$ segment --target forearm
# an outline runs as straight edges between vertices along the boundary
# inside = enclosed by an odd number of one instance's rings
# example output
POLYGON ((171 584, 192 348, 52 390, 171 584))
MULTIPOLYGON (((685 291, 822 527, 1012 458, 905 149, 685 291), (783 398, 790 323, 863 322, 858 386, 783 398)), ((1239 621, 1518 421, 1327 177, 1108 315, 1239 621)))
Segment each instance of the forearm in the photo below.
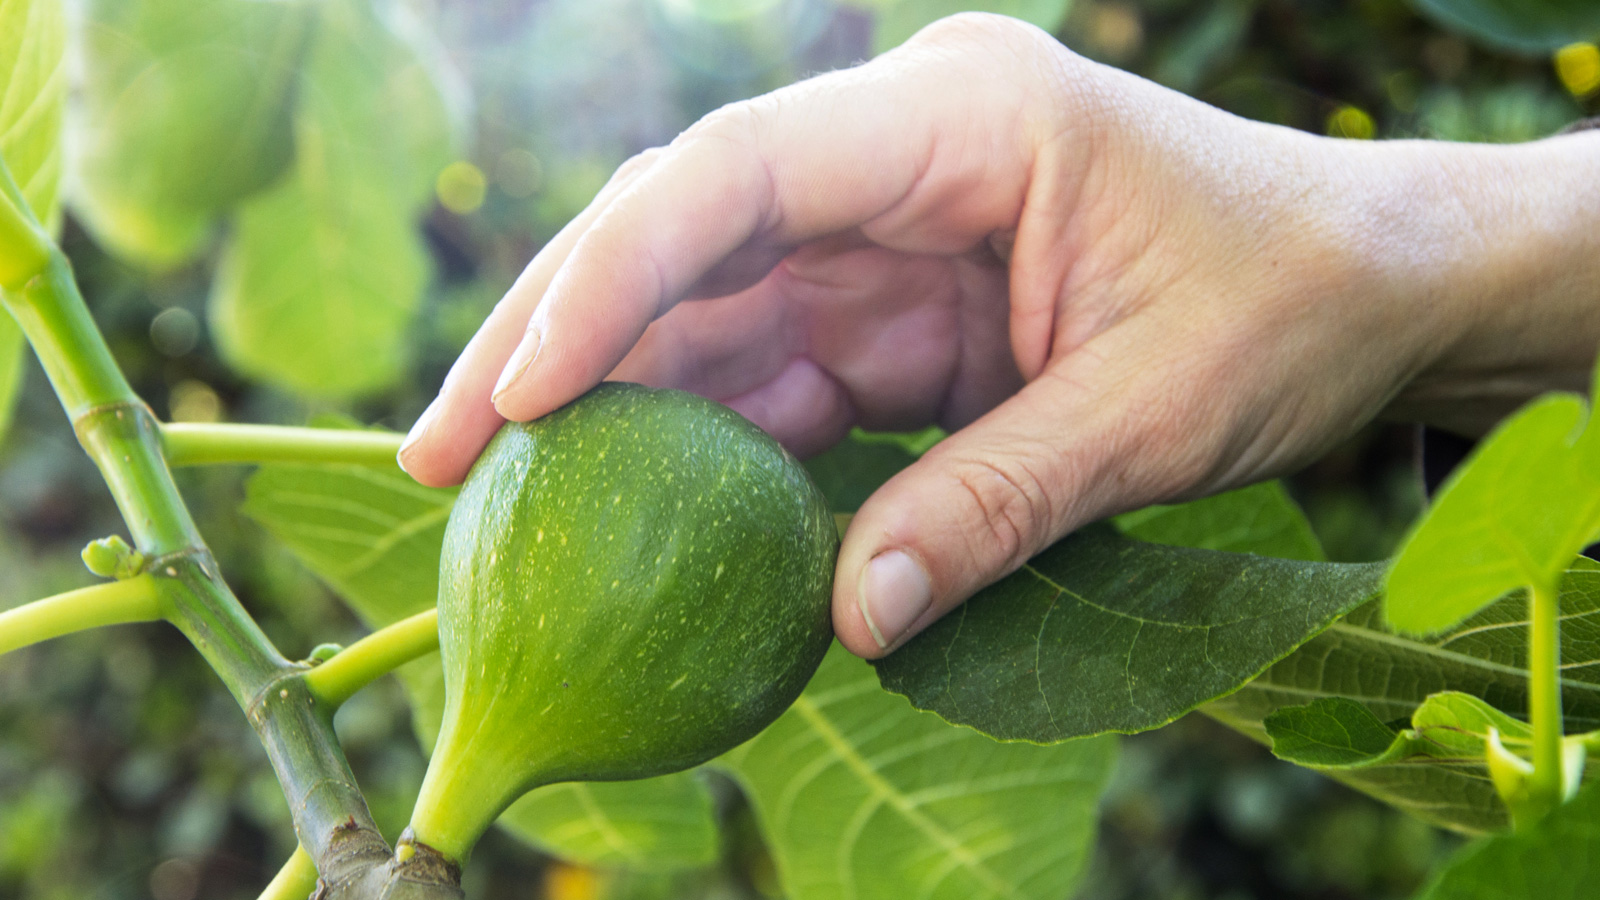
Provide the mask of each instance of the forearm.
POLYGON ((1390 198, 1379 206, 1385 230, 1401 243, 1387 251, 1397 279, 1406 279, 1426 301, 1450 306, 1460 327, 1442 338, 1430 363, 1397 398, 1389 415, 1423 421, 1466 434, 1479 434, 1530 397, 1551 389, 1587 390, 1600 342, 1600 131, 1590 130, 1527 144, 1502 146, 1408 142, 1374 146, 1372 151, 1394 157, 1378 189, 1390 198))

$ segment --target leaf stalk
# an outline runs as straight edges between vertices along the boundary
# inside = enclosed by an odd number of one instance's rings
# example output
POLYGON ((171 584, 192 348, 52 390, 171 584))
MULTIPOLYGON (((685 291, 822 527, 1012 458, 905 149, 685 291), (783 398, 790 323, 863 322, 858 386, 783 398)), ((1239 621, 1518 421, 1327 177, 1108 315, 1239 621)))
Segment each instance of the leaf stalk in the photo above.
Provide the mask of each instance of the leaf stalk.
POLYGON ((1541 817, 1561 802, 1564 790, 1562 738, 1564 728, 1560 681, 1559 591, 1556 586, 1542 581, 1535 581, 1529 588, 1530 620, 1529 676, 1530 680, 1529 718, 1532 731, 1532 771, 1529 777, 1528 792, 1534 815, 1541 817))
POLYGON ((199 424, 183 423, 161 425, 162 444, 169 464, 175 467, 202 465, 255 464, 279 462, 296 463, 344 463, 374 466, 393 466, 403 437, 393 432, 346 429, 296 427, 250 424, 199 424))
POLYGON ((404 664, 429 653, 437 651, 439 647, 437 609, 431 609, 380 629, 348 647, 306 673, 304 680, 312 695, 334 707, 342 704, 362 688, 404 664))
POLYGON ((106 582, 40 599, 0 613, 0 655, 49 639, 107 625, 155 621, 162 618, 159 595, 153 579, 146 574, 127 579, 106 582))

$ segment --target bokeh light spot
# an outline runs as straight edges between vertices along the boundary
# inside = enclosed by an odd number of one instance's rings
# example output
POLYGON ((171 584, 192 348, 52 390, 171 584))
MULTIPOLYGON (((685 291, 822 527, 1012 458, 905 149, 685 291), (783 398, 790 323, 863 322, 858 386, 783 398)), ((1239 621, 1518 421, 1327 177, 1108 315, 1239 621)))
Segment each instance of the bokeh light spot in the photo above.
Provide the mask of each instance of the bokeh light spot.
POLYGON ((1089 43, 1097 53, 1113 61, 1129 60, 1142 48, 1144 41, 1144 29, 1137 8, 1121 3, 1102 3, 1094 5, 1090 14, 1087 35, 1089 43))
POLYGON ((526 199, 539 190, 543 180, 543 166, 537 156, 525 149, 513 148, 500 153, 494 165, 494 182, 503 193, 515 199, 526 199))
POLYGON ((170 419, 175 422, 196 422, 203 423, 220 421, 222 417, 222 402, 217 393, 207 384, 191 379, 180 382, 171 389, 169 396, 170 419))
POLYGON ((1554 64, 1559 78, 1568 91, 1577 98, 1585 98, 1600 90, 1600 48, 1589 42, 1579 42, 1563 47, 1555 53, 1554 64))
POLYGON ((435 187, 438 200, 447 210, 458 215, 470 214, 482 206, 486 196, 487 180, 482 170, 472 163, 464 160, 458 160, 447 165, 439 172, 435 187))
POLYGON ((1373 118, 1365 111, 1355 106, 1345 105, 1337 109, 1329 115, 1326 125, 1328 135, 1334 137, 1367 140, 1375 137, 1376 127, 1373 118))
POLYGON ((193 862, 179 858, 173 858, 165 861, 156 866, 149 877, 149 887, 154 900, 194 900, 198 896, 200 884, 200 872, 193 862))
POLYGON ((597 873, 592 869, 560 863, 556 863, 546 870, 543 896, 549 900, 597 900, 601 895, 601 884, 597 873))
POLYGON ((200 326, 197 317, 185 308, 173 307, 162 311, 152 319, 149 329, 151 342, 157 351, 166 357, 178 357, 186 355, 197 346, 200 334, 200 326))

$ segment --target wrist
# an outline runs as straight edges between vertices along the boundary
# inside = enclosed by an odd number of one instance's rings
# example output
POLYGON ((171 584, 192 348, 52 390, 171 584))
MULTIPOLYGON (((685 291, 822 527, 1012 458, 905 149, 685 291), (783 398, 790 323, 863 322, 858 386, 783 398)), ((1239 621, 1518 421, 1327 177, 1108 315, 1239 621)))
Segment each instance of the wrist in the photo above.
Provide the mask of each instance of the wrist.
POLYGON ((1517 145, 1481 145, 1420 141, 1400 141, 1368 145, 1371 177, 1364 220, 1388 290, 1424 315, 1441 317, 1411 379, 1388 410, 1389 417, 1422 421, 1465 434, 1480 434, 1528 399, 1548 390, 1587 390, 1600 341, 1600 131, 1517 145))

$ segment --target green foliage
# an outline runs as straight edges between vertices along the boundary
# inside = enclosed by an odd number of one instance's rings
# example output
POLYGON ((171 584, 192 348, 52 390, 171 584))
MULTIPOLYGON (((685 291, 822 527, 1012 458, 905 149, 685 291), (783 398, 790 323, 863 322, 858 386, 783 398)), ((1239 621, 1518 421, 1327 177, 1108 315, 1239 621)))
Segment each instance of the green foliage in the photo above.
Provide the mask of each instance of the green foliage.
POLYGON ((448 92, 415 23, 397 6, 381 17, 368 0, 332 0, 319 6, 318 29, 307 57, 294 113, 295 161, 288 178, 240 206, 233 237, 221 260, 211 299, 212 330, 224 355, 244 373, 315 396, 343 397, 389 386, 401 375, 406 358, 406 333, 428 280, 428 253, 413 223, 431 198, 433 177, 451 158, 454 128, 448 92))
POLYGON ((1592 0, 1412 0, 1419 9, 1448 28, 1460 31, 1488 45, 1509 51, 1531 55, 1545 53, 1575 41, 1595 39, 1600 33, 1600 4, 1592 0))
MULTIPOLYGON (((1390 761, 1399 735, 1358 702, 1344 697, 1319 698, 1306 706, 1284 708, 1273 712, 1264 722, 1275 756, 1297 764, 1317 768, 1336 768, 1390 761)), ((1397 748, 1404 751, 1406 744, 1402 741, 1397 748)))
MULTIPOLYGON (((1383 623, 1377 601, 1358 608, 1234 694, 1205 708, 1207 713, 1259 740, 1267 741, 1265 719, 1279 709, 1306 705, 1320 698, 1343 697, 1362 704, 1381 722, 1408 721, 1430 695, 1447 690, 1465 692, 1504 712, 1526 709, 1528 692, 1526 603, 1515 595, 1493 603, 1454 627, 1425 639, 1397 634, 1383 623)), ((1411 760, 1401 764, 1372 766, 1332 773, 1341 781, 1441 826, 1471 833, 1498 830, 1506 825, 1505 813, 1480 762, 1458 765, 1411 760)), ((1600 565, 1580 558, 1565 574, 1560 598, 1562 619, 1567 636, 1563 649, 1563 695, 1569 732, 1600 729, 1600 639, 1600 565)))
POLYGON ((1318 563, 1148 544, 1091 527, 1063 539, 877 664, 886 687, 909 696, 913 704, 1003 739, 1054 741, 1107 732, 1133 733, 1166 724, 1203 703, 1231 692, 1378 591, 1380 565, 1318 563))
MULTIPOLYGON (((42 222, 54 223, 58 216, 58 188, 62 168, 61 135, 67 83, 65 62, 66 26, 60 4, 51 0, 0 0, 0 115, 0 154, 29 207, 42 222)), ((9 427, 22 377, 22 364, 27 352, 21 332, 9 314, 0 315, 0 438, 9 427)))
POLYGON ((1401 632, 1426 633, 1448 628, 1517 587, 1554 585, 1575 556, 1600 534, 1600 428, 1584 428, 1589 406, 1574 395, 1549 395, 1530 404, 1495 430, 1444 488, 1407 541, 1388 578, 1384 609, 1387 620, 1401 632))
POLYGON ((274 180, 288 167, 292 154, 289 121, 297 68, 311 23, 313 4, 301 0, 267 3, 237 0, 95 0, 85 8, 83 114, 94 126, 83 130, 75 164, 77 187, 73 203, 98 240, 126 257, 156 268, 169 268, 191 259, 202 246, 215 219, 231 205, 274 180))
POLYGON ((1589 783, 1573 800, 1557 808, 1537 824, 1523 831, 1487 838, 1464 849, 1452 863, 1440 871, 1433 882, 1418 895, 1418 900, 1584 900, 1595 896, 1600 880, 1600 783, 1589 783))
POLYGON ((1128 536, 1153 543, 1296 560, 1323 561, 1326 555, 1306 518, 1279 482, 1266 482, 1177 506, 1156 505, 1117 516, 1116 525, 1128 536))
POLYGON ((700 869, 716 863, 719 852, 719 837, 710 793, 702 776, 692 773, 681 773, 633 782, 562 783, 535 790, 515 802, 499 819, 497 825, 562 859, 586 866, 650 873, 700 869))
POLYGON ((1110 738, 1093 738, 1050 747, 998 743, 972 731, 951 726, 879 689, 871 666, 836 646, 796 705, 766 731, 715 765, 727 764, 750 794, 778 867, 785 894, 793 900, 928 898, 1050 900, 1068 895, 1084 867, 1093 833, 1098 797, 1110 773, 1116 743, 1110 738))
POLYGON ((1378 719, 1363 704, 1345 697, 1320 698, 1305 706, 1283 708, 1269 715, 1264 722, 1275 755, 1288 761, 1315 768, 1342 769, 1391 764, 1423 757, 1454 767, 1483 768, 1489 731, 1493 728, 1505 745, 1526 749, 1533 735, 1529 726, 1467 693, 1447 691, 1430 695, 1413 713, 1409 730, 1397 731, 1378 719))

